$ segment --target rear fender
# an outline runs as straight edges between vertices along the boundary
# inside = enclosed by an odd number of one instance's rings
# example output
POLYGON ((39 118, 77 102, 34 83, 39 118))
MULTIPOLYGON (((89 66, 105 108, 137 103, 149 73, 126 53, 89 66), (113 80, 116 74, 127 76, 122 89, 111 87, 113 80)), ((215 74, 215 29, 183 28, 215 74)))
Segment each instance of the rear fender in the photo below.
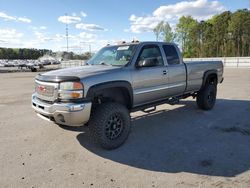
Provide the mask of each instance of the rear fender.
POLYGON ((214 77, 215 77, 216 81, 216 85, 218 80, 218 75, 217 70, 209 70, 205 72, 203 76, 203 78, 202 85, 200 89, 204 88, 206 86, 207 82, 209 79, 209 78, 214 77))

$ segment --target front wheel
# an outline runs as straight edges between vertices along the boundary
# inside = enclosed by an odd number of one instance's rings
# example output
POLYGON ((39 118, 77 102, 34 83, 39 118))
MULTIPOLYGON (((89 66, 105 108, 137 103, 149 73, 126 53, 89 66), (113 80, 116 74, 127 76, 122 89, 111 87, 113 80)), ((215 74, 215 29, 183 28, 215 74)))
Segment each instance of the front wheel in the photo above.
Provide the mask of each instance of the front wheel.
POLYGON ((123 144, 126 140, 130 132, 131 126, 130 118, 130 114, 127 108, 121 104, 109 102, 110 103, 104 103, 97 107, 93 113, 89 123, 89 128, 94 138, 103 148, 108 149, 114 149, 118 147, 123 144))
POLYGON ((216 101, 217 89, 217 85, 215 84, 207 84, 205 87, 198 92, 196 101, 199 108, 205 110, 211 110, 214 106, 216 101))

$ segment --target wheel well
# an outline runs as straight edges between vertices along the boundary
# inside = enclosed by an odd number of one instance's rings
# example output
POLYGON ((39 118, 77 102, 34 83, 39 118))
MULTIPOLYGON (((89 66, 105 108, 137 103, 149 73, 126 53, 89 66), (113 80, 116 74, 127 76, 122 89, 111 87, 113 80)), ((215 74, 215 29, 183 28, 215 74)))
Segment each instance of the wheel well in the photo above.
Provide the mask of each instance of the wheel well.
POLYGON ((206 84, 210 84, 217 85, 218 80, 217 75, 218 74, 214 73, 209 75, 208 76, 206 79, 206 84))
POLYGON ((201 89, 202 89, 208 84, 213 84, 217 85, 218 79, 216 70, 210 70, 206 72, 205 73, 203 77, 203 81, 201 89))
POLYGON ((115 102, 121 104, 125 106, 129 109, 131 109, 132 105, 132 101, 128 90, 126 88, 122 87, 113 87, 115 88, 110 87, 112 88, 108 88, 102 89, 100 90, 95 93, 94 98, 91 99, 93 100, 92 102, 97 105, 102 103, 109 102, 115 102))

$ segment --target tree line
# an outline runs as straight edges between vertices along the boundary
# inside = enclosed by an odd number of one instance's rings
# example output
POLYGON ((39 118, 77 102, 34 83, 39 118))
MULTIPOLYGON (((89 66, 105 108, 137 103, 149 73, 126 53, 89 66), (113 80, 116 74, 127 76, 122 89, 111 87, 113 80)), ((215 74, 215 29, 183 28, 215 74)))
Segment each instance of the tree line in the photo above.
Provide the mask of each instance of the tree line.
POLYGON ((32 59, 36 60, 45 55, 48 55, 54 57, 60 57, 60 59, 69 60, 79 59, 80 60, 85 60, 90 59, 92 55, 90 52, 86 52, 82 54, 76 54, 72 52, 52 52, 52 50, 44 49, 38 49, 20 48, 0 48, 0 59, 32 59))
POLYGON ((183 16, 179 19, 174 31, 167 22, 162 21, 154 28, 154 32, 156 36, 156 40, 163 40, 167 42, 177 42, 181 47, 182 52, 184 57, 221 57, 244 56, 250 56, 250 10, 246 9, 242 9, 234 12, 226 11, 220 14, 213 16, 212 18, 205 21, 196 21, 193 17, 189 16, 183 16))
POLYGON ((43 49, 36 49, 20 48, 0 48, 0 59, 39 59, 37 58, 41 57, 46 54, 52 54, 52 52, 51 50, 43 49))
POLYGON ((87 60, 91 58, 93 54, 89 52, 86 52, 82 54, 76 54, 72 52, 62 52, 61 55, 60 55, 62 59, 67 60, 87 60))

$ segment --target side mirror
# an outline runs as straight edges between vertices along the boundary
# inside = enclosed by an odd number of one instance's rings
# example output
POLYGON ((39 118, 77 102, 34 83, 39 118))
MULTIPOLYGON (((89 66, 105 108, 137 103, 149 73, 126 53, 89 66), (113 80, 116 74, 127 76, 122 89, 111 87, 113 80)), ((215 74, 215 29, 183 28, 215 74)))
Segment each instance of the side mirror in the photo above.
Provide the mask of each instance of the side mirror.
POLYGON ((158 65, 158 59, 156 58, 147 58, 143 60, 140 60, 137 64, 137 66, 138 68, 143 67, 153 67, 158 65))

